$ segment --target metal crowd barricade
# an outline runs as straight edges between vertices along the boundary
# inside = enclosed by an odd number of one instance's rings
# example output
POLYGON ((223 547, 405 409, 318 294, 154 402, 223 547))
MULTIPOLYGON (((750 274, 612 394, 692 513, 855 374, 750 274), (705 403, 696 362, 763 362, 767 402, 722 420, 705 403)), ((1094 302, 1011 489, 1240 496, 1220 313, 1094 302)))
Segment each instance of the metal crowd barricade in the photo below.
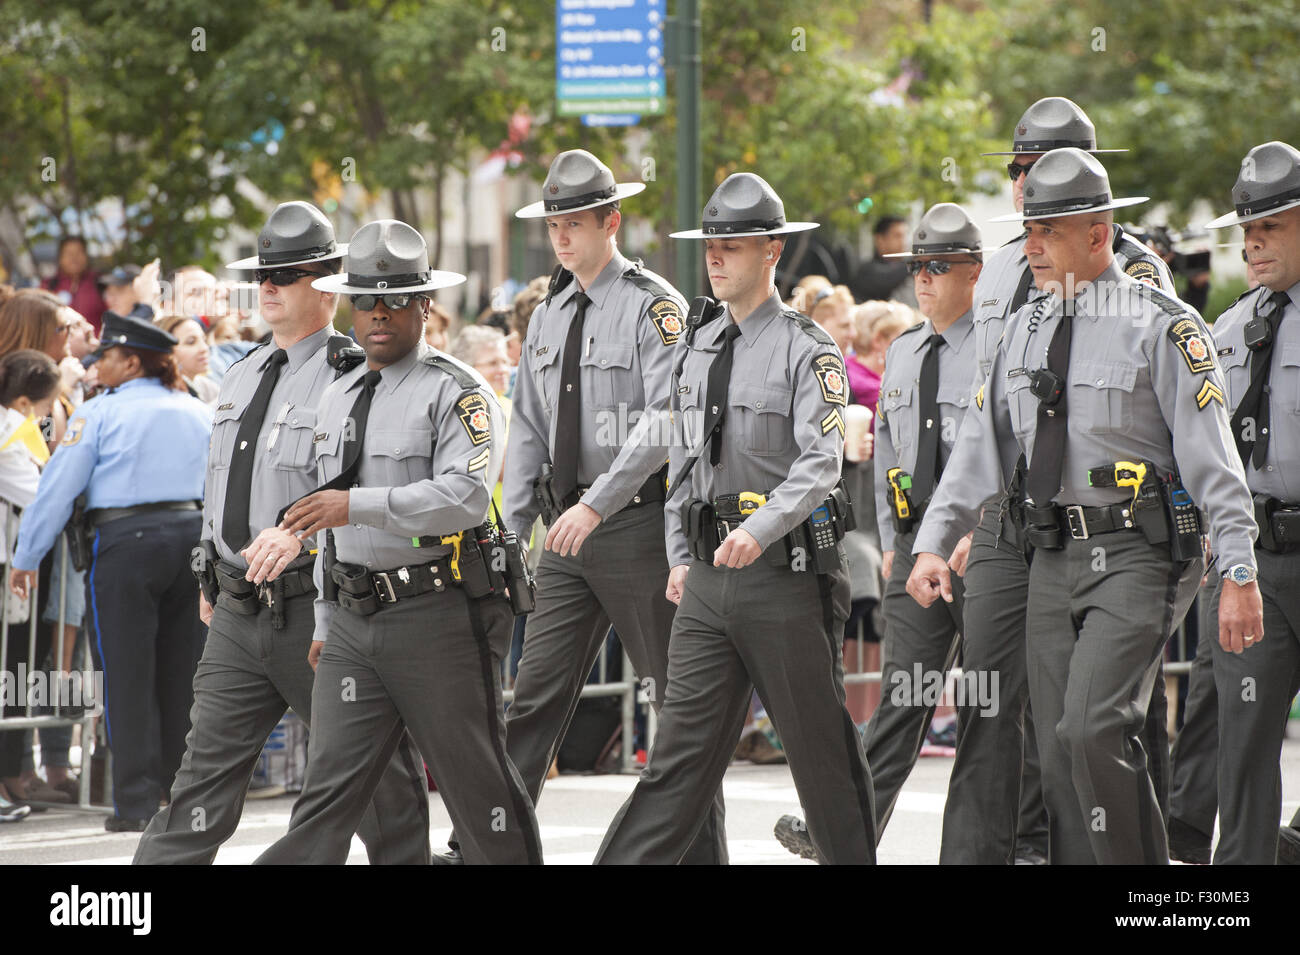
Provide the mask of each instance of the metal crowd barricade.
MULTIPOLYGON (((14 701, 23 700, 22 716, 9 715, 11 707, 6 706, 4 715, 0 716, 0 731, 80 726, 80 771, 77 809, 111 812, 111 764, 105 763, 105 798, 110 807, 93 805, 90 798, 92 751, 94 744, 95 709, 102 711, 105 701, 95 696, 94 707, 86 707, 79 718, 63 715, 62 668, 65 645, 66 603, 68 576, 71 568, 66 537, 60 534, 57 557, 60 563, 59 615, 51 647, 53 665, 45 682, 53 704, 53 715, 35 715, 27 680, 19 681, 17 671, 8 671, 9 641, 13 638, 9 621, 9 603, 15 599, 8 586, 13 567, 6 565, 3 584, 0 588, 0 660, 7 664, 2 678, 7 683, 5 697, 12 693, 14 701)), ((36 658, 36 640, 40 603, 39 581, 30 591, 28 601, 26 676, 42 668, 44 661, 36 658)), ((15 537, 16 522, 12 504, 4 502, 3 520, 11 559, 15 537)), ((86 703, 87 688, 96 688, 95 670, 81 670, 82 704, 86 703)), ((70 808, 65 804, 50 804, 53 808, 70 808)))

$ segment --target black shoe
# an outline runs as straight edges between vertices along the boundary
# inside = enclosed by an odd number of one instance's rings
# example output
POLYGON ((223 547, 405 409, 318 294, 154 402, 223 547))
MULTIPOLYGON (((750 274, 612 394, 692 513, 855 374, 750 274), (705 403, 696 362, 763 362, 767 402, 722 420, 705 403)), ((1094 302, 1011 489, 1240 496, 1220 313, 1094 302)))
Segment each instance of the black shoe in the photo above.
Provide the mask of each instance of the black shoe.
POLYGON ((1048 865, 1049 861, 1046 855, 1031 846, 1021 846, 1016 849, 1013 865, 1048 865))
POLYGON ((114 815, 106 818, 105 823, 105 830, 109 832, 143 832, 147 828, 149 820, 145 819, 133 819, 114 815))
POLYGON ((1277 859, 1277 865, 1300 865, 1300 829, 1289 826, 1280 826, 1277 859))
POLYGON ((1211 865, 1211 850, 1212 838, 1189 825, 1176 818, 1170 818, 1168 825, 1168 835, 1169 855, 1171 860, 1198 865, 1211 865))
POLYGON ((451 845, 446 852, 433 852, 430 864, 435 865, 464 865, 464 858, 459 848, 451 845))
POLYGON ((819 859, 817 851, 813 845, 807 831, 806 823, 797 816, 788 814, 781 816, 774 828, 774 835, 778 842, 790 852, 803 858, 816 861, 819 859))

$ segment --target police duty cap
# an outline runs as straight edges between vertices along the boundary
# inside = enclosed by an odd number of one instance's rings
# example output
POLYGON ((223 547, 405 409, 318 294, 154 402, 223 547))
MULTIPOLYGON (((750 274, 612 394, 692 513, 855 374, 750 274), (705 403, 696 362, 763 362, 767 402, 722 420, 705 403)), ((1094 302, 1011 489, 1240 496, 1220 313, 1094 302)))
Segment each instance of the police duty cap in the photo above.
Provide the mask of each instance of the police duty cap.
POLYGON ((1061 97, 1046 97, 1032 104, 1022 116, 1015 129, 1012 150, 982 153, 986 156, 1043 153, 1060 148, 1077 148, 1094 154, 1127 152, 1127 149, 1097 149, 1095 126, 1081 108, 1071 100, 1061 97))
POLYGON ((1206 224, 1206 228, 1216 229, 1238 225, 1300 206, 1300 151, 1286 143, 1275 141, 1254 147, 1243 160, 1232 194, 1235 211, 1221 216, 1206 224))
POLYGON ((122 316, 110 311, 104 314, 101 332, 100 345, 92 354, 97 360, 110 348, 119 346, 135 349, 170 353, 179 340, 152 322, 137 316, 122 316))
POLYGON ((559 153, 552 162, 542 187, 543 199, 526 206, 516 212, 516 217, 529 219, 587 210, 640 193, 646 188, 644 183, 616 183, 612 171, 596 157, 586 150, 576 149, 559 153))
POLYGON ((466 276, 455 272, 431 270, 428 262, 427 245, 422 235, 408 224, 392 219, 384 219, 365 224, 352 236, 344 262, 344 272, 312 280, 312 286, 320 291, 356 294, 384 294, 427 291, 458 285, 467 281, 466 276))
POLYGON ((706 239, 719 237, 772 236, 809 230, 820 226, 815 222, 788 222, 785 217, 783 202, 772 187, 762 178, 753 173, 743 172, 730 175, 718 186, 703 210, 702 228, 671 233, 670 237, 677 239, 706 239))
POLYGON ((1035 163, 1024 179, 1023 212, 992 218, 990 222, 1017 222, 1102 212, 1145 202, 1149 197, 1112 198, 1107 172, 1099 160, 1085 151, 1075 148, 1063 148, 1050 151, 1035 163))
POLYGON ((302 201, 290 201, 277 206, 258 235, 257 254, 228 264, 226 268, 233 271, 247 271, 291 267, 340 258, 347 252, 347 246, 336 243, 333 226, 321 211, 310 203, 302 201))
POLYGON ((911 260, 950 254, 978 255, 987 252, 996 251, 996 247, 981 247, 981 234, 979 228, 962 207, 953 203, 940 203, 933 206, 926 212, 914 233, 910 252, 884 254, 882 258, 911 260))

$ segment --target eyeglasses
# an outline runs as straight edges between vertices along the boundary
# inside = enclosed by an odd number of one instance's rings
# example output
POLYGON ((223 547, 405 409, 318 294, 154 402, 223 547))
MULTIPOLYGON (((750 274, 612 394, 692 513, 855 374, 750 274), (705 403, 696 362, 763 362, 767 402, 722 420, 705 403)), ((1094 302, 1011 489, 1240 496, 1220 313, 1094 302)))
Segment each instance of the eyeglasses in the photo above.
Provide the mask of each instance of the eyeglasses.
POLYGON ((956 262, 941 260, 931 259, 923 261, 914 260, 907 263, 907 270, 909 275, 914 276, 919 275, 923 269, 931 275, 946 275, 954 264, 979 264, 976 259, 960 260, 956 262))
POLYGON ((1008 163, 1007 170, 1010 180, 1014 183, 1022 174, 1027 174, 1037 160, 1024 164, 1019 164, 1015 162, 1008 163))
POLYGON ((56 326, 56 334, 64 335, 65 334, 69 334, 74 325, 70 323, 61 323, 56 326))
POLYGON ((264 269, 255 271, 255 281, 260 285, 269 280, 274 286, 283 287, 292 285, 304 277, 321 277, 325 273, 289 268, 282 269, 264 269))
POLYGON ((427 295, 412 293, 394 293, 385 295, 369 294, 362 294, 348 295, 354 309, 365 312, 373 311, 381 301, 390 310, 396 311, 407 308, 414 301, 428 299, 427 295))

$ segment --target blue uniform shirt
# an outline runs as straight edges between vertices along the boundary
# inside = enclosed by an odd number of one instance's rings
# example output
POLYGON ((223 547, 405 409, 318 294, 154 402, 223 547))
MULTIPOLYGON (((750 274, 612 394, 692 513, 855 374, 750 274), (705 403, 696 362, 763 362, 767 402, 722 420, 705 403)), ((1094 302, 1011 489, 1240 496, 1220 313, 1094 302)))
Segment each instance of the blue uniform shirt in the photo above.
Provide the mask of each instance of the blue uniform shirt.
POLYGON ((76 496, 87 492, 87 509, 127 507, 163 501, 202 500, 212 417, 211 408, 189 394, 170 389, 154 378, 137 378, 81 405, 71 420, 64 438, 42 473, 34 503, 22 514, 18 545, 12 561, 15 569, 34 570, 55 542, 70 518, 76 496))

